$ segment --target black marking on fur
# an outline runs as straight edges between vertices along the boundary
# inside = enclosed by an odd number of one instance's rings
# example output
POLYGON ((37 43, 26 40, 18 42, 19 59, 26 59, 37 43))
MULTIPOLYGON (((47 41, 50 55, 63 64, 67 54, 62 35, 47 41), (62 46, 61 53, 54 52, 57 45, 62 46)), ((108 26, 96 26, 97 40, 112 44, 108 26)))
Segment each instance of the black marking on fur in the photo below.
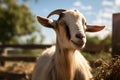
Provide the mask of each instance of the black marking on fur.
POLYGON ((70 30, 68 26, 66 24, 66 35, 68 39, 69 41, 71 37, 70 33, 70 30))

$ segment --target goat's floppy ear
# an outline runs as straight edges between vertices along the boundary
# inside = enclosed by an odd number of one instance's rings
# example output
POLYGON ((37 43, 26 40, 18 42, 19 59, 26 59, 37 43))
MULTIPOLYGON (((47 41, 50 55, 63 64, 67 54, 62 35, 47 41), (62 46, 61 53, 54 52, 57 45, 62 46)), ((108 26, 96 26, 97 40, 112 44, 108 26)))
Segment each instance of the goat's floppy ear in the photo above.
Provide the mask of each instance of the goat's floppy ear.
POLYGON ((49 18, 45 18, 38 16, 37 15, 37 19, 39 22, 40 23, 44 26, 50 28, 54 28, 56 25, 56 21, 48 19, 49 18))
POLYGON ((95 32, 103 30, 105 26, 93 25, 87 25, 86 32, 95 32))

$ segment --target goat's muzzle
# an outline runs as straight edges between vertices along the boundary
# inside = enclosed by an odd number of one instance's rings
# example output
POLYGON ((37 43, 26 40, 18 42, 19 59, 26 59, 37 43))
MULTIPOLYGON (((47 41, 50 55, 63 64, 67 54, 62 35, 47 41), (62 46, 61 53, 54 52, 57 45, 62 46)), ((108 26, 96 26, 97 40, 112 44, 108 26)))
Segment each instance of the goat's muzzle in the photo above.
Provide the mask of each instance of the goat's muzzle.
POLYGON ((71 40, 71 41, 76 49, 80 49, 84 47, 86 42, 86 38, 85 37, 81 38, 80 37, 76 39, 78 40, 71 40))

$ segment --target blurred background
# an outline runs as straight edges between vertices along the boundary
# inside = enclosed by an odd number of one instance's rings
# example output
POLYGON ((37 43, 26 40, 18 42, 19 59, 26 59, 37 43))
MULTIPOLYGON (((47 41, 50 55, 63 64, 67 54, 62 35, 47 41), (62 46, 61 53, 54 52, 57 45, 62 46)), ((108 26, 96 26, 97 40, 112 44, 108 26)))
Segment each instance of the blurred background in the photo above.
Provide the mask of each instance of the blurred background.
MULTIPOLYGON (((102 31, 94 34, 88 33, 86 34, 90 37, 93 37, 97 35, 98 38, 100 39, 104 39, 108 36, 111 35, 112 23, 112 13, 117 13, 117 10, 118 12, 120 8, 119 4, 120 4, 119 0, 90 0, 92 1, 84 0, 68 0, 70 1, 58 0, 59 1, 54 0, 50 1, 46 0, 31 0, 33 1, 27 0, 0 0, 0 31, 0 44, 31 44, 49 43, 47 44, 55 42, 55 34, 53 30, 45 28, 40 25, 36 19, 36 17, 37 15, 45 17, 52 11, 56 9, 62 8, 67 9, 77 9, 86 17, 88 25, 89 24, 97 24, 104 25, 107 27, 102 31)), ((58 16, 56 16, 52 18, 56 20, 58 16)))
MULTIPOLYGON (((46 28, 39 24, 36 18, 37 15, 45 17, 52 11, 56 9, 62 9, 60 8, 67 9, 77 9, 84 15, 86 19, 88 24, 98 24, 107 26, 105 28, 105 29, 99 32, 93 33, 86 33, 87 35, 87 41, 85 49, 82 50, 83 54, 91 63, 91 64, 98 58, 106 60, 110 60, 111 56, 112 35, 112 14, 114 13, 118 13, 120 10, 120 0, 0 0, 0 45, 9 45, 7 44, 14 45, 18 44, 23 45, 31 45, 50 44, 55 44, 56 37, 55 33, 52 29, 46 28)), ((43 50, 38 49, 32 50, 34 49, 27 49, 11 48, 7 48, 6 51, 8 56, 16 56, 14 55, 21 56, 27 55, 32 56, 38 56, 43 50)), ((50 18, 53 19, 57 19, 58 17, 59 16, 54 16, 50 18)), ((12 67, 14 66, 13 64, 9 63, 8 64, 8 65, 12 65, 12 67)), ((15 63, 14 63, 16 65, 15 66, 21 66, 15 63)))

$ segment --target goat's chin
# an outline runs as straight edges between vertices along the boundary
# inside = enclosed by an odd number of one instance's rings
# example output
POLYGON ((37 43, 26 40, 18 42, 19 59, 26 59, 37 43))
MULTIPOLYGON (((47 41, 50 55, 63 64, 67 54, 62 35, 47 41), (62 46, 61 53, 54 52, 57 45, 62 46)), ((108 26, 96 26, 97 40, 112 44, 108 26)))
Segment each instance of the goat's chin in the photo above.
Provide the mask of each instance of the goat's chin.
POLYGON ((72 44, 74 48, 80 50, 78 49, 83 49, 85 45, 85 43, 78 43, 74 41, 71 40, 72 44))

